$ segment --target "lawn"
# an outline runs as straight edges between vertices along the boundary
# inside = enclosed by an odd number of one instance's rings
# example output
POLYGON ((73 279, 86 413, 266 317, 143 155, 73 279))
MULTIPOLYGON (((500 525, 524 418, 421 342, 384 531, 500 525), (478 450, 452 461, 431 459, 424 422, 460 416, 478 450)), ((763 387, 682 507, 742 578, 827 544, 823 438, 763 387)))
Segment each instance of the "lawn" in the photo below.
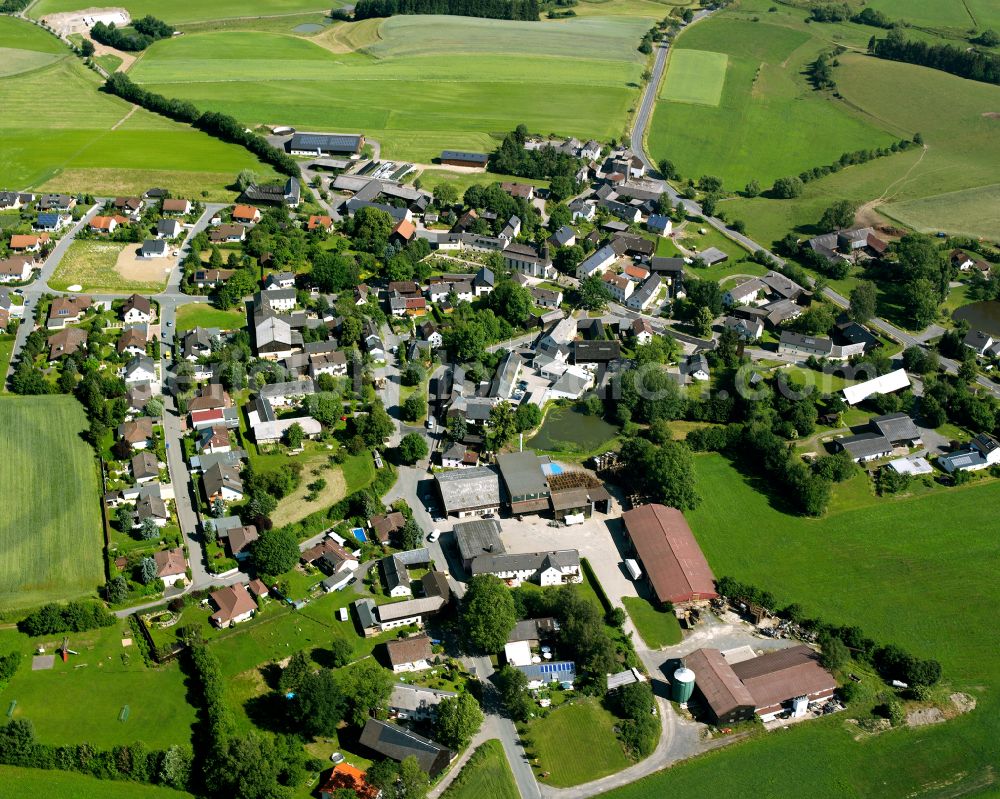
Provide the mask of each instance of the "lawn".
POLYGON ((444 799, 519 799, 519 793, 500 741, 495 738, 485 742, 477 748, 456 779, 443 794, 444 799))
POLYGON ((727 9, 681 33, 672 52, 661 98, 657 103, 647 141, 653 158, 671 158, 683 177, 720 176, 727 191, 740 190, 753 178, 766 188, 778 177, 834 161, 844 152, 888 144, 894 139, 876 122, 858 117, 808 85, 802 73, 806 64, 830 44, 829 38, 848 38, 862 48, 870 34, 861 26, 805 26, 802 12, 784 9, 760 15, 763 21, 753 22, 744 11, 727 9))
POLYGON ((682 50, 675 50, 670 56, 669 68, 660 93, 660 99, 676 102, 689 103, 711 106, 718 106, 721 98, 728 65, 728 56, 724 53, 701 50, 682 50))
MULTIPOLYGON (((329 463, 328 458, 329 452, 322 451, 316 457, 301 461, 303 469, 300 485, 292 493, 281 499, 271 518, 275 526, 279 527, 299 521, 315 511, 331 506, 347 495, 347 488, 342 469, 338 466, 327 467, 329 463), (310 493, 308 485, 319 479, 325 480, 327 486, 319 492, 315 499, 308 501, 304 498, 310 493)), ((368 453, 364 453, 365 460, 370 462, 371 458, 368 453)))
POLYGON ((641 637, 650 648, 658 649, 679 643, 682 637, 680 626, 674 613, 661 611, 653 607, 649 601, 642 598, 628 596, 621 598, 625 608, 636 627, 641 637))
POLYGON ((217 328, 221 330, 236 330, 246 325, 246 315, 238 311, 217 309, 202 302, 191 302, 180 307, 177 312, 175 324, 178 332, 183 332, 198 327, 217 328))
POLYGON ((190 799, 191 794, 160 787, 127 782, 104 780, 81 774, 60 771, 32 769, 0 765, 0 799, 19 799, 30 796, 55 795, 77 799, 190 799))
POLYGON ((14 335, 4 333, 0 335, 0 380, 2 380, 2 385, 0 385, 0 393, 6 393, 6 376, 8 367, 12 356, 15 339, 14 335))
POLYGON ((140 245, 98 240, 78 240, 71 243, 49 283, 52 288, 65 291, 70 285, 81 285, 83 291, 92 292, 127 293, 133 291, 145 293, 155 293, 163 290, 167 282, 166 274, 160 282, 144 282, 125 279, 115 267, 120 254, 127 248, 136 248, 140 245))
POLYGON ((803 784, 816 799, 855 797, 959 796, 972 794, 994 784, 1000 662, 996 657, 995 615, 985 610, 998 602, 997 570, 1000 560, 993 510, 1000 499, 1000 482, 982 483, 958 490, 940 489, 909 499, 881 499, 848 485, 851 502, 835 502, 826 518, 811 521, 781 513, 720 455, 703 455, 695 458, 699 490, 705 501, 687 517, 715 573, 751 581, 773 592, 779 605, 794 602, 834 623, 858 624, 872 638, 902 645, 921 657, 936 657, 942 664, 946 682, 977 697, 977 711, 940 725, 890 733, 855 742, 854 731, 835 718, 811 722, 685 763, 607 795, 616 799, 637 799, 657 795, 714 796, 719 784, 738 784, 742 794, 777 798, 801 796, 803 784))
POLYGON ((375 38, 367 27, 362 50, 349 50, 339 27, 311 39, 260 32, 228 31, 192 34, 155 43, 130 70, 131 78, 151 89, 232 114, 247 124, 288 124, 309 129, 359 131, 382 143, 382 155, 428 163, 444 149, 493 150, 497 135, 523 122, 530 130, 605 139, 621 135, 636 97, 645 58, 635 49, 648 23, 629 17, 580 18, 556 23, 513 22, 462 17, 398 16, 381 22, 375 38))
POLYGON ((97 469, 92 450, 78 435, 88 427, 82 408, 72 397, 5 397, 0 400, 0 499, 4 522, 0 527, 0 609, 8 610, 91 594, 103 580, 101 551, 102 540, 97 469))
POLYGON ((132 638, 132 631, 125 619, 110 627, 83 633, 69 633, 69 647, 79 653, 64 664, 58 655, 52 670, 32 671, 29 657, 40 644, 51 654, 62 642, 62 634, 32 638, 10 631, 0 632, 0 650, 19 649, 25 656, 18 672, 0 696, 4 710, 16 699, 14 718, 30 719, 41 742, 62 745, 86 742, 99 747, 109 747, 141 740, 151 749, 189 743, 196 710, 188 703, 184 677, 177 663, 155 668, 145 666, 135 644, 123 648, 122 638, 132 638), (127 721, 118 721, 124 705, 129 707, 127 721), (53 705, 53 697, 58 697, 58 708, 53 705))
POLYGON ((540 779, 543 784, 558 787, 566 787, 583 784, 625 768, 630 763, 613 731, 617 719, 590 697, 582 697, 572 702, 564 704, 553 710, 545 717, 530 721, 521 736, 527 740, 526 747, 529 759, 538 760, 534 768, 536 776, 548 771, 548 776, 540 779))

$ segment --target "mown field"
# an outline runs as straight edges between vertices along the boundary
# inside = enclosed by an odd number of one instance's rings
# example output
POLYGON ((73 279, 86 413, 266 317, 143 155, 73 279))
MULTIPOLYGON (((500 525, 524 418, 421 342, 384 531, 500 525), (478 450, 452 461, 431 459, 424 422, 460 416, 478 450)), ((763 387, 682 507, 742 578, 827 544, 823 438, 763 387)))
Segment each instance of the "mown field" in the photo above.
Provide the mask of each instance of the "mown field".
POLYGON ((218 328, 222 330, 234 330, 246 324, 246 315, 237 311, 226 311, 214 308, 205 304, 192 302, 184 305, 179 308, 176 315, 176 327, 178 332, 183 332, 198 327, 218 328))
POLYGON ((443 794, 445 799, 518 799, 519 793, 500 741, 493 738, 479 746, 456 779, 443 794))
POLYGON ((728 574, 764 586, 775 594, 779 604, 798 602, 809 612, 838 623, 858 624, 873 638, 902 645, 922 657, 934 657, 942 663, 946 682, 978 699, 977 710, 941 725, 898 730, 856 742, 856 730, 835 717, 811 722, 712 753, 606 795, 615 799, 643 799, 650 796, 716 796, 719 784, 739 784, 741 796, 801 797, 805 785, 816 799, 855 797, 959 797, 995 786, 1000 676, 994 608, 1000 595, 995 577, 1000 561, 994 510, 1000 500, 1000 482, 956 490, 939 490, 910 499, 878 500, 853 480, 840 491, 849 500, 836 502, 826 518, 811 521, 782 514, 720 455, 697 456, 696 468, 703 504, 687 517, 716 575, 728 574))
POLYGON ((103 581, 101 525, 97 471, 92 450, 78 435, 88 426, 81 406, 74 399, 66 397, 4 397, 0 402, 0 507, 3 519, 0 528, 0 610, 6 611, 89 594, 103 581))
POLYGON ((254 168, 266 173, 270 171, 244 150, 138 109, 116 98, 98 91, 102 81, 65 50, 54 37, 28 22, 0 16, 0 71, 0 177, 0 185, 13 188, 40 188, 99 193, 139 193, 156 184, 193 196, 229 198, 233 195, 226 188, 242 168, 254 168), (30 69, 12 75, 13 65, 30 69))
POLYGON ((133 783, 109 781, 75 773, 4 766, 0 765, 0 799, 22 799, 29 796, 54 795, 76 799, 187 799, 191 794, 160 787, 133 783))
POLYGON ((893 137, 872 121, 859 118, 812 89, 801 72, 834 39, 864 48, 871 32, 861 26, 804 25, 804 12, 785 8, 768 13, 769 4, 747 0, 735 10, 727 10, 690 27, 678 37, 648 136, 648 146, 654 158, 671 158, 684 178, 709 174, 722 178, 725 189, 740 190, 753 178, 767 188, 776 178, 836 160, 843 152, 889 144, 893 137), (720 95, 720 55, 728 58, 720 95))
MULTIPOLYGON (((168 8, 156 0, 125 0, 115 6, 126 8, 134 19, 150 14, 163 18, 173 25, 196 21, 242 17, 270 16, 315 11, 325 11, 342 4, 336 0, 324 2, 320 0, 254 0, 252 6, 233 0, 218 0, 209 4, 195 0, 181 0, 169 4, 168 8)), ((40 0, 30 9, 31 17, 40 18, 53 13, 86 9, 94 6, 89 0, 40 0)))
POLYGON ((248 124, 279 123, 320 130, 359 131, 382 142, 384 155, 428 162, 445 148, 493 149, 494 137, 522 122, 532 130, 606 139, 623 134, 629 110, 635 101, 645 58, 635 50, 648 22, 628 17, 585 18, 556 23, 523 23, 452 17, 415 16, 389 18, 376 29, 366 22, 365 35, 355 42, 338 30, 323 32, 315 40, 251 31, 228 31, 192 34, 154 44, 130 70, 130 77, 150 89, 232 114, 248 124), (346 52, 345 42, 365 49, 346 52))

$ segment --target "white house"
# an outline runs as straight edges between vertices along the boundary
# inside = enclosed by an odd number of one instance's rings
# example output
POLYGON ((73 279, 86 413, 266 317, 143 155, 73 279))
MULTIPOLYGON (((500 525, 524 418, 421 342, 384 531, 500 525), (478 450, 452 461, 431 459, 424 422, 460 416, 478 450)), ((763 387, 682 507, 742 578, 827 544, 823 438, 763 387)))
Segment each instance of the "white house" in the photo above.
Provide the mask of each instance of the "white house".
POLYGON ((726 291, 723 297, 723 302, 726 306, 758 304, 762 294, 767 291, 767 287, 759 278, 753 278, 737 285, 726 291))
POLYGON ((169 587, 186 578, 187 563, 182 549, 177 548, 156 552, 153 556, 157 571, 157 577, 162 580, 165 586, 169 587))
POLYGON ((152 318, 152 306, 150 300, 137 294, 132 294, 125 302, 122 308, 122 317, 125 324, 148 324, 152 318))
POLYGON ((155 369, 155 365, 151 357, 142 355, 130 359, 124 368, 123 373, 123 378, 127 384, 142 382, 155 382, 157 378, 155 369))
POLYGON ((648 217, 646 224, 648 230, 663 237, 668 237, 672 234, 673 226, 673 222, 669 216, 655 214, 648 217))
POLYGON ((393 640, 386 643, 386 651, 388 659, 394 673, 421 671, 430 667, 430 661, 433 657, 431 639, 425 633, 407 638, 393 640))
POLYGON ((603 281, 605 286, 616 301, 623 303, 630 297, 635 289, 636 284, 623 275, 614 274, 616 273, 609 271, 603 275, 603 281))
POLYGON ((480 555, 472 559, 470 569, 473 576, 480 574, 492 574, 512 586, 517 586, 527 580, 532 580, 544 587, 578 582, 582 580, 580 569, 580 558, 577 550, 560 550, 556 551, 515 554, 480 555))
POLYGON ((580 281, 592 275, 602 273, 609 267, 616 262, 618 257, 613 247, 608 244, 593 253, 585 259, 578 265, 576 276, 580 281))

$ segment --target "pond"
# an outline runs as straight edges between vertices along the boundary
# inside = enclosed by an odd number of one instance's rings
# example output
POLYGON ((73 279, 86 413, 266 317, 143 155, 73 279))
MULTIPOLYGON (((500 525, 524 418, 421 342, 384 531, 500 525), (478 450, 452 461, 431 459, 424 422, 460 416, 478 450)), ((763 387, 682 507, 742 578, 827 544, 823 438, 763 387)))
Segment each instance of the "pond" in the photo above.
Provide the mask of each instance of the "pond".
POLYGON ((972 330, 981 330, 995 337, 1000 337, 1000 301, 980 301, 958 308, 953 314, 953 318, 958 321, 966 321, 972 330))
POLYGON ((603 444, 610 443, 619 433, 618 427, 607 422, 599 416, 588 414, 575 406, 559 406, 550 410, 540 430, 528 443, 532 447, 539 450, 569 452, 590 452, 596 450, 603 444))
POLYGON ((324 29, 324 25, 315 23, 303 23, 293 28, 293 32, 307 34, 316 33, 324 29))

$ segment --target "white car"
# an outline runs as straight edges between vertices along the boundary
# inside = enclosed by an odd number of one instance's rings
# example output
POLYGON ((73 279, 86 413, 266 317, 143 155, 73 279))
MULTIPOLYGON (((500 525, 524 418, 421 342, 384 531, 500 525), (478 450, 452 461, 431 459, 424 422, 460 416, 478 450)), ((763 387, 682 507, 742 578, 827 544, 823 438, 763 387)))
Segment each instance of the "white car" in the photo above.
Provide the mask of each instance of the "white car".
POLYGON ((435 528, 428 536, 427 540, 432 543, 436 542, 440 538, 441 532, 439 529, 435 528))

